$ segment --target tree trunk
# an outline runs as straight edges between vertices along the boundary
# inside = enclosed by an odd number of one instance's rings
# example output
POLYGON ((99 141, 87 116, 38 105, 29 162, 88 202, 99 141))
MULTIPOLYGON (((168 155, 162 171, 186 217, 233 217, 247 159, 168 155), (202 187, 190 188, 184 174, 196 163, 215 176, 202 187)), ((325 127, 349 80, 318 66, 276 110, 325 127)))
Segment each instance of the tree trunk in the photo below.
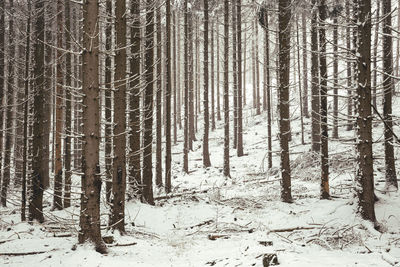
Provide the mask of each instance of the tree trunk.
POLYGON ((105 164, 106 186, 106 199, 109 204, 111 202, 112 180, 112 146, 113 139, 112 136, 113 132, 112 109, 112 67, 112 25, 113 21, 112 10, 112 0, 106 0, 106 12, 107 16, 105 30, 105 48, 107 52, 105 55, 105 121, 105 164))
POLYGON ((143 173, 143 200, 149 204, 154 206, 153 189, 152 183, 153 175, 152 152, 153 130, 152 131, 153 123, 153 98, 154 76, 153 72, 154 56, 154 4, 153 0, 147 0, 146 5, 146 16, 145 61, 145 79, 146 83, 145 88, 144 111, 145 115, 144 124, 144 133, 143 140, 144 138, 143 173))
POLYGON ((230 177, 230 166, 229 143, 229 0, 225 0, 224 3, 224 156, 223 173, 225 177, 230 177))
MULTIPOLYGON (((348 130, 348 131, 352 130, 353 125, 352 110, 353 110, 352 105, 353 100, 352 99, 352 88, 353 84, 352 69, 352 63, 349 59, 347 62, 347 89, 348 87, 347 94, 347 110, 348 122, 346 130, 348 130)), ((347 56, 350 57, 352 56, 351 45, 351 27, 349 26, 347 27, 346 28, 346 42, 347 56)), ((349 1, 346 1, 345 7, 346 9, 346 13, 347 23, 351 23, 350 9, 350 5, 349 1)))
POLYGON ((374 40, 373 55, 372 61, 373 63, 373 70, 372 89, 373 93, 372 98, 373 98, 372 103, 376 108, 377 106, 377 59, 378 53, 379 33, 379 28, 380 22, 379 24, 380 18, 380 0, 377 0, 377 5, 376 16, 374 40))
POLYGON ((336 139, 338 139, 339 136, 338 131, 338 85, 339 87, 338 80, 338 24, 337 15, 335 13, 333 20, 333 50, 334 56, 333 54, 334 59, 333 64, 333 114, 333 124, 332 137, 336 139))
POLYGON ((166 123, 165 128, 166 136, 166 142, 165 165, 165 189, 166 193, 171 193, 171 165, 172 161, 171 148, 171 83, 172 85, 171 78, 171 42, 173 41, 171 37, 171 4, 170 0, 166 0, 166 23, 167 31, 166 29, 167 34, 166 55, 166 78, 165 82, 166 90, 166 123))
POLYGON ((194 87, 196 81, 194 77, 194 63, 195 65, 194 56, 194 51, 193 53, 194 48, 193 43, 194 45, 193 32, 193 17, 194 15, 191 9, 189 12, 188 24, 189 40, 189 97, 189 149, 193 151, 193 141, 196 141, 195 132, 195 123, 194 119, 195 113, 194 105, 195 97, 194 87))
POLYGON ((383 15, 384 19, 383 34, 383 87, 384 91, 383 108, 383 114, 385 122, 384 124, 385 128, 384 133, 385 139, 384 143, 385 151, 385 169, 386 187, 388 188, 393 187, 398 188, 395 164, 395 160, 393 144, 394 140, 392 131, 393 127, 392 114, 392 95, 394 91, 394 83, 393 78, 394 74, 393 67, 393 48, 392 35, 391 0, 383 0, 383 15))
POLYGON ((307 44, 307 29, 306 12, 302 12, 302 30, 303 54, 302 52, 303 60, 303 101, 302 99, 303 107, 303 113, 306 118, 309 118, 308 96, 308 60, 307 55, 308 51, 307 44))
POLYGON ((161 16, 161 7, 160 2, 157 3, 158 5, 156 12, 157 27, 156 31, 157 35, 156 52, 157 50, 156 67, 157 72, 156 81, 157 81, 156 86, 156 165, 155 169, 156 173, 156 186, 161 187, 162 185, 162 96, 163 92, 162 87, 162 61, 163 63, 162 46, 163 42, 162 39, 161 16))
POLYGON ((97 251, 102 253, 106 253, 106 248, 101 238, 100 225, 100 200, 101 182, 99 162, 100 121, 99 106, 100 91, 99 84, 99 30, 98 26, 99 4, 97 0, 87 0, 83 6, 83 33, 82 72, 86 75, 82 75, 83 103, 84 108, 83 115, 83 137, 82 170, 83 172, 82 179, 81 209, 80 220, 79 243, 83 243, 87 240, 93 242, 97 251))
POLYGON ((233 87, 233 140, 233 148, 236 149, 237 147, 237 134, 238 130, 237 125, 237 116, 238 108, 237 104, 238 88, 238 81, 237 64, 238 66, 237 57, 237 30, 236 32, 237 23, 236 16, 237 16, 235 0, 233 0, 231 4, 232 6, 232 61, 232 65, 233 87))
POLYGON ((321 103, 320 107, 321 125, 321 187, 320 187, 322 199, 329 199, 330 196, 329 191, 329 173, 328 150, 328 142, 327 107, 327 78, 326 47, 327 40, 326 39, 325 23, 326 17, 326 4, 325 0, 321 0, 319 3, 319 13, 320 23, 319 27, 320 57, 319 55, 320 63, 320 73, 321 77, 320 84, 320 99, 321 103))
POLYGON ((48 172, 48 155, 45 157, 46 151, 44 148, 48 142, 48 129, 45 120, 45 113, 49 113, 49 110, 46 110, 44 95, 48 93, 44 87, 44 78, 43 74, 44 68, 44 22, 44 0, 39 0, 35 2, 34 8, 36 12, 36 19, 34 25, 34 40, 36 40, 34 47, 33 83, 32 88, 34 98, 33 101, 33 110, 32 141, 32 171, 31 184, 29 200, 29 221, 36 220, 40 222, 44 222, 43 211, 43 192, 48 172), (44 160, 47 164, 47 169, 43 162, 44 160))
MULTIPOLYGON (((71 117, 71 103, 72 99, 71 95, 72 81, 72 70, 71 53, 67 53, 65 61, 66 62, 65 71, 66 98, 65 121, 65 131, 66 135, 64 141, 64 149, 65 153, 64 158, 65 177, 64 194, 64 208, 67 208, 71 206, 71 137, 72 133, 71 128, 72 115, 71 117)), ((65 47, 68 52, 71 48, 71 37, 69 33, 71 32, 71 17, 70 2, 66 0, 65 5, 65 23, 66 31, 68 32, 65 36, 65 47)))
POLYGON ((290 46, 290 29, 291 7, 291 0, 279 0, 279 93, 279 110, 280 114, 279 127, 280 132, 279 132, 281 152, 281 168, 282 182, 281 197, 283 202, 292 202, 291 189, 291 175, 289 153, 289 144, 290 126, 289 122, 290 118, 289 103, 289 92, 290 46))
POLYGON ((208 58, 208 47, 209 43, 208 36, 208 29, 209 19, 208 12, 209 14, 208 5, 208 0, 204 0, 204 50, 203 54, 204 58, 204 85, 203 94, 204 116, 204 125, 203 148, 203 164, 205 168, 211 166, 210 158, 209 153, 209 114, 209 104, 208 97, 209 89, 208 91, 209 83, 208 58))
POLYGON ((359 211, 364 219, 376 222, 374 207, 375 202, 374 197, 373 166, 372 137, 371 95, 371 16, 371 0, 366 0, 362 1, 354 0, 356 18, 359 23, 357 24, 358 44, 356 48, 357 62, 357 88, 356 109, 358 114, 357 119, 357 159, 358 167, 356 177, 356 190, 359 200, 359 211))
POLYGON ((216 95, 217 101, 217 120, 220 121, 221 121, 221 115, 220 96, 220 84, 221 86, 220 77, 220 46, 219 28, 219 24, 217 20, 216 27, 216 35, 217 43, 216 47, 217 53, 217 60, 216 64, 217 70, 217 91, 216 95))
POLYGON ((242 35, 241 37, 242 32, 241 25, 242 21, 241 16, 241 0, 236 0, 237 24, 237 33, 236 31, 237 37, 237 70, 238 72, 237 77, 238 81, 237 92, 237 145, 237 156, 240 157, 244 155, 243 148, 243 126, 242 103, 242 48, 242 35))
POLYGON ((259 66, 259 62, 258 43, 258 25, 257 20, 256 18, 255 27, 255 66, 256 84, 256 114, 259 115, 261 114, 260 103, 260 98, 261 100, 260 93, 260 81, 259 66))
POLYGON ((188 174, 189 170, 188 165, 189 141, 189 121, 188 123, 189 117, 189 102, 188 98, 189 88, 189 54, 188 56, 189 50, 189 36, 188 21, 189 17, 188 10, 188 0, 184 0, 184 94, 183 98, 184 104, 184 137, 183 160, 183 171, 188 174))
POLYGON ((141 195, 141 187, 142 183, 141 178, 141 159, 140 126, 140 96, 141 92, 140 81, 140 47, 141 43, 140 32, 140 28, 141 24, 140 19, 140 0, 131 0, 131 15, 133 19, 131 30, 131 49, 130 70, 131 74, 130 89, 130 125, 131 128, 130 133, 130 157, 129 161, 130 165, 129 176, 129 180, 128 199, 137 198, 141 195))
MULTIPOLYGON (((0 169, 2 169, 3 143, 3 118, 4 118, 3 114, 4 108, 3 101, 5 89, 4 76, 5 78, 5 1, 0 1, 0 106, 1 104, 0 113, 0 169)), ((2 172, 0 172, 0 186, 1 188, 2 176, 2 172)))
MULTIPOLYGON (((172 30, 172 38, 173 44, 172 57, 172 70, 171 72, 173 76, 173 82, 171 86, 172 86, 173 90, 173 96, 174 104, 173 111, 174 115, 173 120, 174 144, 175 145, 177 145, 177 108, 178 108, 177 103, 177 97, 179 97, 177 87, 179 86, 180 78, 179 80, 179 75, 177 75, 177 70, 178 72, 179 64, 177 67, 177 30, 176 32, 177 27, 176 26, 178 22, 177 21, 177 17, 175 14, 178 12, 174 10, 171 14, 172 18, 172 30)), ((178 52, 180 53, 179 49, 178 52)))
MULTIPOLYGON (((63 166, 62 167, 61 141, 63 113, 63 100, 62 102, 63 94, 63 73, 62 69, 63 63, 63 57, 61 51, 57 51, 57 68, 56 79, 57 79, 55 108, 56 114, 53 122, 56 126, 55 135, 53 139, 55 143, 55 161, 54 184, 53 209, 63 209, 62 200, 63 166)), ((63 29, 64 25, 63 18, 63 4, 61 0, 57 0, 57 47, 62 49, 63 45, 63 29)))
POLYGON ((319 51, 318 44, 318 27, 317 23, 318 15, 317 11, 315 7, 316 3, 316 0, 312 0, 312 4, 313 6, 312 10, 311 31, 311 63, 312 89, 311 109, 312 107, 311 123, 312 151, 316 153, 320 153, 320 144, 321 140, 320 133, 320 102, 319 79, 319 73, 318 68, 319 64, 318 55, 319 51))
POLYGON ((216 128, 215 119, 215 68, 214 63, 215 65, 214 52, 215 48, 214 47, 214 35, 215 21, 213 18, 211 21, 211 32, 210 30, 211 36, 211 72, 210 70, 211 80, 211 128, 213 132, 216 128))

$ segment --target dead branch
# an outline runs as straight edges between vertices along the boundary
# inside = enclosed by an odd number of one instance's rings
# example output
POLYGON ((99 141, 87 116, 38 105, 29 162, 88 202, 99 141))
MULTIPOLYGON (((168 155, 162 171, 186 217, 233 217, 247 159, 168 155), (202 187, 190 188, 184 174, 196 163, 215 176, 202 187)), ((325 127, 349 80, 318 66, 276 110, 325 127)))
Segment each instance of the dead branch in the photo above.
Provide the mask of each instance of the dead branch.
POLYGON ((290 232, 298 230, 305 230, 318 229, 321 227, 310 226, 308 226, 303 227, 297 227, 289 228, 273 229, 272 229, 268 231, 272 233, 283 232, 290 232))
POLYGON ((123 244, 118 243, 111 245, 106 246, 108 247, 123 247, 132 246, 137 244, 137 242, 133 242, 131 243, 121 243, 123 244))
POLYGON ((21 252, 0 252, 0 256, 21 256, 34 255, 46 253, 51 252, 57 250, 55 249, 52 250, 42 251, 21 252))

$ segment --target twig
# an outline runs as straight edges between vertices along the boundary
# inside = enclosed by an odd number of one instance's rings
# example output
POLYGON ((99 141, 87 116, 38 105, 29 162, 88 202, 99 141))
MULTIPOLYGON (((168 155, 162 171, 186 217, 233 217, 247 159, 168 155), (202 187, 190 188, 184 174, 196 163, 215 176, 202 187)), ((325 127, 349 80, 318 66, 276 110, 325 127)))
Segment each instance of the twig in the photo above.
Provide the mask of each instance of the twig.
POLYGON ((129 243, 123 244, 118 243, 111 245, 106 246, 108 247, 121 247, 132 246, 137 244, 137 242, 131 242, 133 243, 129 243))
POLYGON ((306 227, 297 227, 289 228, 273 229, 268 231, 272 233, 283 232, 290 232, 298 230, 312 230, 310 229, 322 228, 320 227, 308 226, 310 227, 304 226, 306 227))
POLYGON ((46 253, 51 252, 57 250, 55 249, 52 250, 42 251, 21 252, 3 252, 5 253, 0 252, 0 256, 21 256, 34 255, 46 253))

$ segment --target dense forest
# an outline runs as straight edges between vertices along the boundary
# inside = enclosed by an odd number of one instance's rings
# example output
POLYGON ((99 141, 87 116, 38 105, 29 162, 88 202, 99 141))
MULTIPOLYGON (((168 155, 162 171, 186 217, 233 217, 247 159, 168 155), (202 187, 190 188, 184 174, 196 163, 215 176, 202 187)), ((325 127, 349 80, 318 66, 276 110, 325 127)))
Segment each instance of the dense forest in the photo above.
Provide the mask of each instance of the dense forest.
MULTIPOLYGON (((18 250, 28 244, 42 245, 45 240, 57 238, 73 245, 73 253, 92 251, 88 244, 101 254, 90 254, 96 260, 106 254, 118 256, 138 249, 135 266, 169 266, 174 263, 189 266, 268 266, 278 264, 278 256, 282 266, 294 266, 296 249, 312 246, 317 250, 303 253, 323 257, 323 250, 334 251, 333 257, 344 257, 331 266, 386 266, 396 266, 400 261, 400 194, 398 190, 400 111, 398 107, 400 86, 400 1, 384 0, 218 0, 0 0, 0 236, 0 262, 16 266, 28 264, 30 255, 45 254, 48 261, 55 255, 66 260, 46 263, 50 266, 72 265, 68 249, 59 241, 49 241, 53 250, 40 250, 34 245, 24 253, 18 250), (180 262, 180 250, 190 251, 188 236, 199 239, 205 234, 208 242, 219 242, 227 250, 235 245, 235 237, 244 242, 258 242, 265 251, 250 251, 241 263, 230 253, 225 260, 213 258, 213 245, 207 250, 211 253, 194 260, 192 254, 180 262), (160 248, 158 263, 146 256, 152 244, 160 248), (280 250, 273 243, 291 245, 280 250), (170 255, 166 248, 174 249, 176 255, 170 255), (18 262, 14 256, 21 256, 25 260, 18 262)), ((306 264, 307 255, 299 260, 306 266, 324 266, 323 261, 306 264)), ((82 255, 74 253, 77 263, 82 255)), ((101 264, 89 260, 88 265, 101 264)))

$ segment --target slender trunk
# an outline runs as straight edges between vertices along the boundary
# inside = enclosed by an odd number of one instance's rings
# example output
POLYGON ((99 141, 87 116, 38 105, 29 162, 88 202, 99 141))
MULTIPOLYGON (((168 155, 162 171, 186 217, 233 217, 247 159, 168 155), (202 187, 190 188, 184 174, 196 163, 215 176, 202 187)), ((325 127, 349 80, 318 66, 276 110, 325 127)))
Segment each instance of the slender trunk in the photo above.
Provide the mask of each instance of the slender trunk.
MULTIPOLYGON (((63 114, 63 105, 62 101, 63 95, 63 73, 62 69, 63 63, 63 57, 59 51, 57 51, 57 65, 56 80, 57 78, 55 109, 56 115, 54 119, 55 126, 55 136, 52 137, 55 143, 55 161, 54 184, 53 208, 58 209, 63 209, 62 200, 62 189, 63 171, 61 149, 62 144, 61 143, 62 126, 63 114)), ((57 0, 57 46, 62 49, 63 45, 63 36, 62 36, 64 24, 63 19, 63 4, 61 0, 57 0)))
POLYGON ((338 131, 338 85, 339 87, 338 80, 338 21, 336 15, 333 20, 333 51, 334 55, 333 68, 333 96, 333 128, 332 137, 338 139, 339 136, 338 131))
POLYGON ((241 0, 236 0, 236 4, 237 6, 236 10, 237 14, 237 52, 237 68, 238 73, 237 76, 238 80, 237 97, 237 150, 237 156, 240 157, 244 155, 243 148, 243 133, 242 98, 242 43, 242 35, 241 37, 242 32, 241 25, 242 21, 241 16, 241 0))
POLYGON ((204 58, 204 85, 203 94, 204 116, 204 125, 203 148, 203 163, 204 167, 208 167, 212 165, 211 164, 209 154, 209 146, 208 142, 209 134, 209 113, 208 92, 209 82, 208 59, 208 47, 209 43, 208 36, 208 29, 209 19, 208 12, 209 14, 208 5, 208 0, 204 0, 204 50, 203 54, 204 58))
POLYGON ((196 141, 195 132, 194 118, 195 114, 194 104, 195 98, 194 100, 195 95, 194 88, 195 82, 194 75, 194 51, 193 53, 194 48, 193 43, 194 45, 193 32, 193 13, 190 9, 189 13, 188 24, 189 52, 188 50, 189 64, 188 66, 189 70, 189 149, 193 151, 193 141, 196 141))
POLYGON ((166 87, 166 123, 165 127, 166 137, 166 145, 165 166, 165 189, 166 193, 171 192, 171 165, 172 161, 171 148, 171 44, 172 40, 171 35, 171 0, 166 0, 166 23, 167 31, 166 29, 167 34, 166 55, 166 81, 165 79, 166 87))
MULTIPOLYGON (((353 84, 352 69, 352 64, 350 60, 348 60, 347 63, 347 89, 348 87, 347 94, 347 110, 348 122, 346 130, 348 130, 348 131, 352 130, 353 125, 352 110, 353 110, 352 105, 353 100, 352 99, 352 88, 353 84)), ((350 10, 350 2, 346 0, 346 6, 345 4, 346 11, 346 15, 347 21, 350 25, 346 27, 346 48, 348 52, 346 56, 351 57, 352 56, 351 45, 351 30, 350 26, 351 21, 350 10)))
POLYGON ((224 156, 223 173, 225 177, 230 177, 230 166, 229 143, 229 0, 225 0, 224 3, 224 156))
POLYGON ((311 104, 312 111, 311 118, 312 151, 316 153, 320 153, 320 144, 321 140, 320 133, 320 102, 319 79, 319 73, 318 68, 319 64, 318 55, 318 30, 317 20, 318 16, 316 8, 316 0, 312 0, 312 4, 313 6, 312 10, 311 31, 311 66, 312 86, 311 91, 312 95, 311 104))
POLYGON ((388 188, 393 187, 398 188, 395 164, 395 159, 393 143, 394 141, 392 129, 393 128, 392 111, 392 95, 394 91, 393 68, 393 52, 392 31, 391 4, 391 0, 383 0, 383 15, 384 19, 383 34, 383 87, 384 91, 383 108, 383 114, 385 122, 384 124, 385 128, 384 132, 385 140, 384 144, 385 150, 385 169, 386 187, 388 188))
MULTIPOLYGON (((377 0, 377 5, 376 16, 374 40, 373 55, 372 61, 373 63, 373 72, 372 89, 373 93, 372 98, 373 98, 372 103, 376 108, 377 106, 377 75, 377 59, 378 53, 379 33, 379 28, 380 22, 379 24, 380 16, 380 0, 377 0)), ((375 109, 374 112, 375 114, 375 109)))
POLYGON ((162 96, 163 92, 162 87, 162 65, 163 61, 162 48, 163 41, 162 40, 161 14, 161 7, 160 4, 157 8, 156 13, 157 27, 156 32, 157 32, 156 36, 157 40, 156 47, 157 54, 156 61, 156 69, 157 73, 156 80, 156 137, 156 165, 155 169, 156 175, 156 185, 160 188, 162 185, 162 96))
POLYGON ((319 16, 320 20, 319 31, 320 53, 320 73, 321 77, 320 84, 320 99, 321 103, 320 107, 321 125, 321 187, 320 187, 322 199, 327 199, 330 197, 329 190, 329 173, 328 150, 328 136, 327 113, 327 74, 326 51, 326 42, 327 44, 325 28, 326 12, 326 4, 325 0, 321 0, 319 3, 319 16))
POLYGON ((308 94, 308 59, 307 54, 308 50, 307 41, 307 29, 306 12, 302 12, 302 39, 303 45, 302 43, 303 54, 302 52, 303 60, 303 94, 302 98, 303 108, 303 113, 306 118, 309 118, 308 94))
POLYGON ((235 0, 233 0, 232 3, 232 58, 232 65, 233 87, 233 140, 233 148, 236 149, 237 147, 237 131, 238 133, 237 124, 237 115, 238 109, 237 105, 238 87, 238 81, 237 64, 238 66, 237 57, 237 37, 236 26, 237 28, 236 16, 237 16, 235 0))
POLYGON ((189 125, 188 121, 189 111, 189 102, 188 98, 189 88, 189 45, 188 16, 189 18, 188 9, 188 0, 184 0, 184 94, 183 98, 184 104, 184 137, 183 160, 183 170, 185 173, 189 172, 188 164, 189 142, 189 125))
POLYGON ((281 152, 281 171, 282 179, 281 186, 282 184, 281 195, 282 201, 287 202, 292 202, 291 189, 291 175, 289 153, 289 142, 290 126, 289 122, 290 118, 289 103, 289 92, 290 46, 290 29, 291 7, 291 0, 279 0, 279 76, 279 90, 280 94, 279 105, 280 116, 279 127, 280 132, 279 132, 281 152))
POLYGON ((214 52, 214 31, 215 23, 213 18, 211 21, 211 32, 210 30, 211 36, 211 72, 210 70, 211 80, 211 129, 214 131, 216 129, 215 118, 215 68, 214 63, 215 65, 214 52))
MULTIPOLYGON (((1 105, 0 112, 0 170, 2 169, 3 143, 3 118, 4 118, 3 114, 4 110, 3 101, 5 89, 4 77, 5 77, 5 32, 6 27, 5 22, 5 1, 0 1, 0 107, 1 105)), ((2 176, 2 172, 0 172, 0 186, 1 188, 2 176)))
POLYGON ((216 95, 217 101, 217 120, 220 121, 221 121, 221 115, 220 96, 220 84, 221 86, 220 77, 220 48, 219 43, 220 45, 219 39, 220 41, 219 32, 219 24, 217 21, 216 30, 216 35, 217 43, 216 47, 217 53, 217 60, 216 64, 217 68, 217 91, 216 95))
POLYGON ((179 85, 179 79, 178 81, 176 80, 180 78, 177 74, 177 39, 176 26, 177 22, 175 13, 177 13, 177 11, 172 11, 172 15, 171 13, 172 19, 172 39, 173 43, 172 58, 172 68, 173 80, 173 84, 171 85, 173 89, 173 97, 174 101, 173 114, 174 114, 173 119, 174 145, 178 144, 177 143, 177 96, 178 98, 177 92, 177 88, 179 85))
POLYGON ((152 184, 153 176, 152 151, 153 133, 152 126, 153 128, 153 96, 154 76, 153 72, 154 56, 154 4, 153 0, 146 0, 146 23, 145 56, 145 81, 146 79, 144 104, 145 106, 144 133, 143 140, 144 138, 143 173, 143 200, 149 204, 154 206, 153 188, 152 184))

